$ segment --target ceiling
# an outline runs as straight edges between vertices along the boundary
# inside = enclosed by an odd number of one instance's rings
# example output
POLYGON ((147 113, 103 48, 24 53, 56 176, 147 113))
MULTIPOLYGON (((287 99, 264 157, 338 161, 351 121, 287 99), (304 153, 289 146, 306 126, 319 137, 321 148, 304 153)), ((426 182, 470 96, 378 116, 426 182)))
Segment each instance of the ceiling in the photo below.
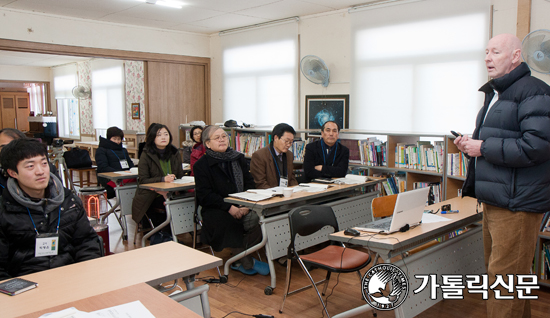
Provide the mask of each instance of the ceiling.
MULTIPOLYGON (((225 30, 296 16, 304 16, 347 8, 360 3, 372 2, 375 0, 166 0, 177 1, 184 4, 181 9, 172 8, 141 2, 134 0, 0 0, 0 8, 11 9, 84 19, 157 28, 206 34, 210 34, 225 30)), ((90 58, 17 52, 0 51, 0 65, 49 67, 82 61, 90 58)), ((6 83, 0 82, 0 88, 6 88, 6 83)))
POLYGON ((327 12, 350 7, 359 3, 371 2, 374 0, 164 0, 168 1, 176 1, 184 4, 181 9, 172 8, 131 0, 0 0, 0 7, 5 8, 44 13, 54 15, 150 27, 207 34, 215 33, 223 30, 256 24, 294 16, 301 16, 327 12))

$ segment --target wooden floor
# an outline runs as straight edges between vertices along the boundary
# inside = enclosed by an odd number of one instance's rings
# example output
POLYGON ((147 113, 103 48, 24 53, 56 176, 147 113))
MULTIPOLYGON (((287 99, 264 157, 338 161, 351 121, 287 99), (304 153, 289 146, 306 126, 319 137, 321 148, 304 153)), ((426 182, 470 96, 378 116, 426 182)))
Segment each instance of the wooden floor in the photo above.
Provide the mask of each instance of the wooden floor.
MULTIPOLYGON (((238 272, 231 271, 228 284, 210 284, 209 298, 211 307, 212 317, 221 318, 233 311, 238 311, 248 314, 265 314, 280 318, 291 317, 309 317, 322 318, 321 307, 316 296, 311 289, 287 298, 283 315, 279 312, 285 280, 286 268, 276 263, 277 287, 271 296, 264 295, 264 288, 270 284, 270 277, 257 275, 253 276, 246 276, 238 272)), ((443 300, 418 316, 429 318, 443 317, 447 318, 486 317, 485 310, 485 304, 481 297, 466 294, 464 300, 443 300)), ((359 280, 356 274, 342 274, 339 278, 339 282, 333 293, 328 300, 328 310, 331 315, 365 304, 361 297, 359 280)), ((128 216, 129 232, 129 242, 123 242, 121 238, 121 231, 115 218, 109 218, 111 252, 119 253, 139 247, 142 236, 138 236, 137 245, 133 245, 133 237, 135 229, 135 223, 128 216)), ((533 318, 545 318, 550 317, 550 289, 544 288, 535 292, 539 299, 531 301, 532 313, 533 318)), ((291 289, 304 286, 308 283, 299 266, 293 266, 293 282, 291 289)), ((217 277, 217 273, 215 269, 199 273, 198 277, 217 277)), ((319 280, 325 276, 325 272, 318 269, 311 272, 314 279, 319 280)), ((227 249, 215 255, 226 260, 231 256, 227 249)), ((186 234, 179 237, 185 244, 191 245, 191 236, 186 234)), ((327 296, 336 284, 337 278, 335 274, 330 281, 327 296)), ((378 312, 378 317, 394 317, 394 312, 378 312)), ((369 312, 356 317, 373 317, 369 312)), ((245 317, 238 314, 233 314, 228 317, 245 317)), ((200 285, 204 282, 197 282, 196 285, 200 285)))

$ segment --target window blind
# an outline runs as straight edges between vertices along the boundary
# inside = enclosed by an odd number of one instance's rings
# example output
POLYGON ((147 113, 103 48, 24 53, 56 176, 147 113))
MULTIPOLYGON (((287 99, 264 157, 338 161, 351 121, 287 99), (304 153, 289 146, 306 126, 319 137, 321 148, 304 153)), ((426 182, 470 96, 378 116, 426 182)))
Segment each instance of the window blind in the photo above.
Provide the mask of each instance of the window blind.
POLYGON ((428 0, 420 2, 406 3, 385 7, 376 7, 351 14, 352 34, 352 90, 353 102, 350 106, 350 128, 413 133, 449 133, 450 129, 466 133, 473 133, 475 117, 483 102, 483 95, 477 90, 487 79, 484 60, 485 47, 488 40, 490 2, 486 0, 428 0))
POLYGON ((225 35, 221 37, 223 60, 223 120, 232 119, 250 124, 263 125, 273 125, 283 122, 296 126, 298 117, 297 86, 297 67, 298 61, 297 34, 297 22, 292 22, 284 24, 272 26, 225 35))

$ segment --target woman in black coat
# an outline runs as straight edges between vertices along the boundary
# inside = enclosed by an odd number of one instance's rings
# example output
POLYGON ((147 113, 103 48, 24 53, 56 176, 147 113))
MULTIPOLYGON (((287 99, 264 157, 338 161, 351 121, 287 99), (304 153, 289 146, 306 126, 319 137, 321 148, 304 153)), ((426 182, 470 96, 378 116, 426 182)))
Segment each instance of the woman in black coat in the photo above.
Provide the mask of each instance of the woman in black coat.
MULTIPOLYGON (((172 136, 166 125, 156 124, 149 128, 146 137, 146 145, 139 160, 138 167, 138 188, 135 194, 132 205, 132 217, 135 222, 140 222, 146 213, 153 223, 154 227, 166 220, 166 213, 164 204, 165 200, 164 196, 156 192, 143 187, 141 185, 150 183, 165 182, 172 182, 176 179, 183 177, 184 173, 182 166, 181 157, 177 148, 172 145, 172 136)), ((172 239, 169 227, 167 227, 153 235, 150 240, 151 244, 160 243, 172 239)))
MULTIPOLYGON (((134 166, 133 162, 129 156, 128 152, 122 145, 122 141, 124 137, 124 132, 117 127, 109 127, 106 134, 107 138, 99 137, 99 146, 96 152, 95 157, 98 173, 122 171, 128 170, 134 166)), ((115 184, 104 178, 98 178, 99 183, 106 189, 108 198, 112 198, 115 197, 115 189, 114 191, 115 184)), ((135 182, 135 179, 130 179, 125 182, 135 182)))
MULTIPOLYGON (((202 240, 211 245, 214 250, 219 251, 227 247, 232 248, 234 254, 240 253, 246 248, 251 247, 261 241, 261 233, 257 214, 245 207, 240 207, 224 202, 224 198, 230 194, 244 191, 254 188, 255 184, 246 162, 244 155, 230 148, 228 136, 223 129, 215 126, 209 126, 203 131, 202 140, 206 148, 206 154, 197 161, 194 166, 195 181, 197 202, 202 208, 203 225, 201 234, 202 240)), ((247 255, 241 259, 241 263, 233 264, 232 269, 240 271, 248 275, 260 274, 269 275, 269 269, 268 265, 247 255)))

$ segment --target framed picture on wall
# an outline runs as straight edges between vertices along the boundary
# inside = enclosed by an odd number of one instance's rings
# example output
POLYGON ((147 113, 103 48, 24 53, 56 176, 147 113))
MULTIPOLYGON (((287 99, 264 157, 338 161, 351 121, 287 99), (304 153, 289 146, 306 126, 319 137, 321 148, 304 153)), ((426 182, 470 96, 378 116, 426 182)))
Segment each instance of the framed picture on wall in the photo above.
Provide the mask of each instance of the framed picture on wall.
POLYGON ((320 130, 324 122, 331 121, 337 122, 341 129, 349 128, 349 95, 306 95, 306 129, 318 129, 320 130))
POLYGON ((140 119, 140 103, 132 103, 131 105, 131 109, 132 119, 140 119))

